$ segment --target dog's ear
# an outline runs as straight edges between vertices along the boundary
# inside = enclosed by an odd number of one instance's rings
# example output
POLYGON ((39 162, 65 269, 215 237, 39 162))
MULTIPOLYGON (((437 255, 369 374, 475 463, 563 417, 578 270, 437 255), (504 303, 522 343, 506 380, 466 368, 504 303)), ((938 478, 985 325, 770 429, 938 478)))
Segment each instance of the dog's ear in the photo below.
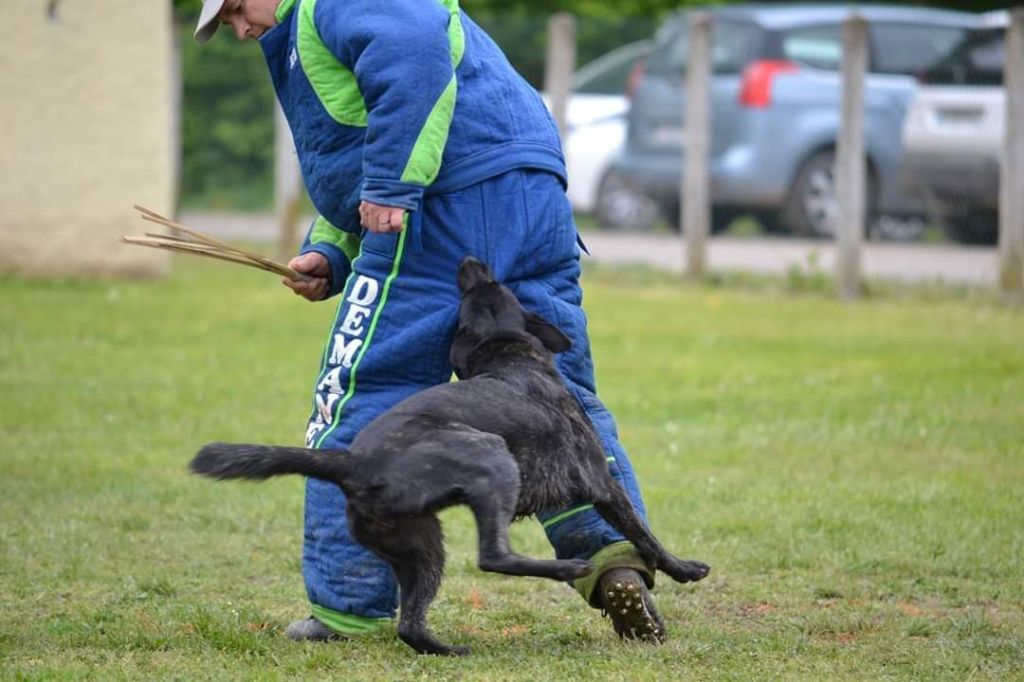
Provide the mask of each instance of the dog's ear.
POLYGON ((484 283, 493 282, 493 277, 488 267, 482 262, 472 256, 468 256, 461 261, 458 273, 458 284, 461 292, 465 293, 478 284, 484 283))
POLYGON ((478 339, 472 334, 461 330, 457 331, 450 350, 450 361, 459 379, 465 379, 464 372, 467 368, 469 356, 472 351, 475 347, 478 339))
POLYGON ((554 353, 559 353, 570 349, 572 345, 570 339, 566 336, 556 327, 545 320, 540 316, 531 312, 526 312, 526 330, 541 341, 547 349, 554 353))

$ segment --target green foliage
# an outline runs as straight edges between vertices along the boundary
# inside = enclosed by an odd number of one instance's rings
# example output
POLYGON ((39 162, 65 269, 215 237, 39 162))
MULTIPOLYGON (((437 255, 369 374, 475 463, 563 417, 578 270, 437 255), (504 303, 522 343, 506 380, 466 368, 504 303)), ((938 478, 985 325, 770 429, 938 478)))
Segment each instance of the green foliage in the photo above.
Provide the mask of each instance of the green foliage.
POLYGON ((183 158, 181 183, 182 203, 187 206, 232 210, 268 210, 273 192, 274 126, 273 115, 274 95, 262 54, 257 44, 249 42, 239 44, 228 30, 222 30, 207 44, 199 46, 191 39, 195 18, 194 13, 180 13, 179 30, 182 61, 184 105, 182 115, 183 158))
MULTIPOLYGON (((486 11, 471 13, 472 18, 484 28, 502 48, 506 55, 528 82, 538 89, 543 87, 547 34, 548 14, 523 14, 495 13, 486 11)), ((597 15, 593 16, 578 16, 576 21, 577 43, 576 63, 578 68, 619 46, 638 40, 650 38, 660 21, 652 16, 619 16, 615 17, 597 15)))
MULTIPOLYGON (((655 594, 671 636, 664 648, 620 644, 606 621, 562 584, 484 574, 475 568, 475 527, 462 508, 443 515, 449 551, 445 582, 431 616, 440 637, 475 647, 472 658, 454 660, 415 656, 388 630, 363 641, 297 646, 281 634, 288 621, 308 614, 299 572, 303 482, 295 477, 256 484, 211 482, 188 475, 185 464, 198 445, 213 440, 299 443, 310 407, 309 393, 334 305, 301 302, 267 274, 179 258, 172 279, 153 282, 0 282, 0 501, 0 679, 709 680, 1019 679, 1024 650, 1023 446, 1024 315, 984 300, 875 298, 849 305, 818 294, 790 295, 725 287, 685 287, 664 274, 588 269, 586 301, 601 389, 643 485, 651 524, 670 548, 714 565, 709 579, 686 587, 660 578, 655 594)), ((538 524, 526 520, 514 527, 513 547, 532 556, 552 555, 538 524)))

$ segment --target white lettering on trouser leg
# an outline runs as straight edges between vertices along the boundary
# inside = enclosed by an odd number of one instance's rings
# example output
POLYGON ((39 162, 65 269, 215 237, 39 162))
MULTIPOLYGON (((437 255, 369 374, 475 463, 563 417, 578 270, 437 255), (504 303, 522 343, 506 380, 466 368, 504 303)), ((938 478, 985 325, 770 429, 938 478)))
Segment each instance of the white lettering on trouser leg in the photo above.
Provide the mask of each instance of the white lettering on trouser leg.
POLYGON ((328 372, 317 386, 317 391, 328 391, 332 393, 340 394, 342 390, 340 382, 341 367, 335 367, 328 372))
POLYGON ((356 304, 351 304, 347 310, 344 319, 338 328, 340 332, 356 337, 362 336, 365 329, 362 324, 371 311, 370 308, 356 304))
POLYGON ((358 351, 362 348, 364 341, 362 337, 366 331, 364 323, 372 313, 372 307, 377 301, 381 287, 375 279, 359 274, 353 282, 346 300, 348 304, 343 318, 332 337, 326 365, 333 367, 318 381, 315 396, 315 411, 307 427, 306 442, 308 447, 314 447, 324 430, 333 424, 343 391, 342 382, 342 372, 353 368, 358 351))
POLYGON ((353 285, 347 300, 352 303, 367 306, 372 305, 376 300, 379 293, 380 286, 377 281, 364 275, 359 275, 353 285))
POLYGON ((333 409, 340 397, 337 393, 327 393, 326 395, 317 393, 315 397, 316 407, 323 422, 327 424, 332 424, 332 419, 333 409))
POLYGON ((328 362, 332 365, 340 365, 346 368, 351 368, 357 351, 363 344, 363 339, 356 339, 348 340, 344 335, 339 333, 334 335, 334 339, 331 354, 328 362))
POLYGON ((313 447, 314 444, 318 435, 326 425, 319 414, 317 414, 316 418, 310 421, 308 425, 305 440, 307 447, 313 447))

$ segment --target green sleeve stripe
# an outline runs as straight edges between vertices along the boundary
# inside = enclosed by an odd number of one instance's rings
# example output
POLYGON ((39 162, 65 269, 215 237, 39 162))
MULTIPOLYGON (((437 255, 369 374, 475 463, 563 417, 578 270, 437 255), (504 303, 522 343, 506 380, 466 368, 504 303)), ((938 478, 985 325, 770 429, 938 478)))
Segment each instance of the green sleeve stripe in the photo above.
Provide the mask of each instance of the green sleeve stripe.
POLYGON ((283 22, 288 13, 290 12, 295 4, 296 0, 281 0, 275 12, 275 17, 278 22, 283 22))
MULTIPOLYGON (((371 344, 381 315, 386 305, 391 286, 398 275, 403 255, 408 229, 403 229, 399 234, 395 257, 392 264, 392 268, 384 283, 382 295, 373 316, 363 344, 358 352, 349 373, 349 383, 346 393, 337 403, 330 428, 326 428, 313 447, 320 449, 324 441, 339 423, 342 410, 356 392, 356 384, 357 372, 364 356, 371 344)), ((343 302, 339 304, 338 313, 343 309, 343 302)), ((338 326, 336 319, 334 327, 338 326)))
MULTIPOLYGON (((319 100, 330 117, 342 125, 366 127, 368 123, 368 113, 354 74, 334 57, 324 44, 315 26, 314 15, 317 0, 302 0, 298 6, 297 49, 302 68, 319 100)), ((457 90, 457 81, 454 75, 435 104, 415 142, 401 180, 415 184, 428 185, 437 177, 455 105, 457 90)), ((439 0, 450 13, 448 32, 452 65, 457 68, 464 54, 465 40, 458 0, 439 0)), ((283 0, 278 10, 288 4, 294 4, 297 0, 283 0)))
POLYGON ((407 164, 400 181, 424 185, 429 185, 439 173, 443 151, 446 144, 456 100, 457 84, 456 76, 453 74, 449 83, 435 104, 415 143, 407 164))
POLYGON ((342 236, 338 246, 346 255, 350 263, 353 262, 358 255, 361 244, 361 237, 357 234, 346 232, 342 232, 342 236))
POLYGON ((367 127, 367 111, 354 74, 337 60, 324 44, 315 26, 314 15, 316 0, 303 0, 299 5, 299 10, 296 44, 302 68, 318 98, 331 118, 341 124, 359 127, 367 127))
POLYGON ((328 243, 335 246, 344 252, 350 262, 357 257, 360 245, 360 235, 343 231, 335 227, 320 215, 312 227, 309 240, 311 244, 328 243))
MULTIPOLYGON (((401 179, 404 182, 427 185, 434 181, 439 173, 443 151, 445 147, 456 101, 457 91, 457 79, 453 72, 451 80, 435 104, 416 141, 401 179)), ((442 5, 451 13, 448 33, 453 71, 461 61, 465 46, 461 16, 457 0, 441 0, 442 5)))
POLYGON ((461 16, 457 0, 442 0, 443 6, 449 10, 451 17, 448 32, 451 55, 451 60, 453 67, 457 67, 461 61, 465 49, 463 28, 461 21, 461 16))

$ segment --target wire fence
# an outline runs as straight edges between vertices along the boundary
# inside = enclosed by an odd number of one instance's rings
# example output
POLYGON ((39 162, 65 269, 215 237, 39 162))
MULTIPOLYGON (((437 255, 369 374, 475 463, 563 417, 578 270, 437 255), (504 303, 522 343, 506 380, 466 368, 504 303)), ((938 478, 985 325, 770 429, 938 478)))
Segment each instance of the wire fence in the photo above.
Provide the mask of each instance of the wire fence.
MULTIPOLYGON (((868 18, 869 50, 863 84, 868 183, 866 235, 877 239, 907 241, 947 237, 962 243, 995 244, 997 232, 1000 156, 1005 128, 1006 102, 1003 84, 1007 14, 982 19, 970 14, 929 13, 912 10, 905 18, 890 10, 868 18)), ((726 12, 713 14, 710 153, 713 232, 733 227, 736 216, 754 217, 763 231, 831 239, 838 213, 835 192, 835 149, 841 124, 842 10, 788 17, 780 29, 770 17, 726 12)), ((612 165, 596 215, 601 224, 620 229, 650 229, 660 222, 673 229, 680 225, 680 182, 686 133, 682 119, 690 95, 686 77, 689 35, 686 14, 666 21, 632 101, 623 151, 612 165)))
MULTIPOLYGON (((867 12, 867 56, 862 86, 866 172, 864 237, 873 241, 994 245, 999 237, 1000 172, 1003 164, 1007 103, 1004 81, 1008 12, 977 15, 926 10, 888 8, 875 16, 867 12)), ((712 232, 737 236, 785 235, 829 243, 835 236, 839 217, 835 172, 842 106, 843 12, 817 9, 776 22, 734 9, 713 12, 708 153, 712 232)), ((684 222, 682 201, 689 39, 686 13, 665 18, 576 18, 575 51, 577 70, 565 142, 570 174, 569 194, 584 226, 600 226, 616 232, 679 231, 684 222), (586 113, 595 100, 601 116, 586 113)), ((199 52, 189 39, 194 16, 178 16, 184 98, 181 203, 187 208, 272 212, 274 161, 273 95, 256 45, 236 46, 231 36, 221 35, 199 52)), ((515 67, 538 89, 543 88, 548 16, 499 13, 472 17, 500 44, 515 67)))

